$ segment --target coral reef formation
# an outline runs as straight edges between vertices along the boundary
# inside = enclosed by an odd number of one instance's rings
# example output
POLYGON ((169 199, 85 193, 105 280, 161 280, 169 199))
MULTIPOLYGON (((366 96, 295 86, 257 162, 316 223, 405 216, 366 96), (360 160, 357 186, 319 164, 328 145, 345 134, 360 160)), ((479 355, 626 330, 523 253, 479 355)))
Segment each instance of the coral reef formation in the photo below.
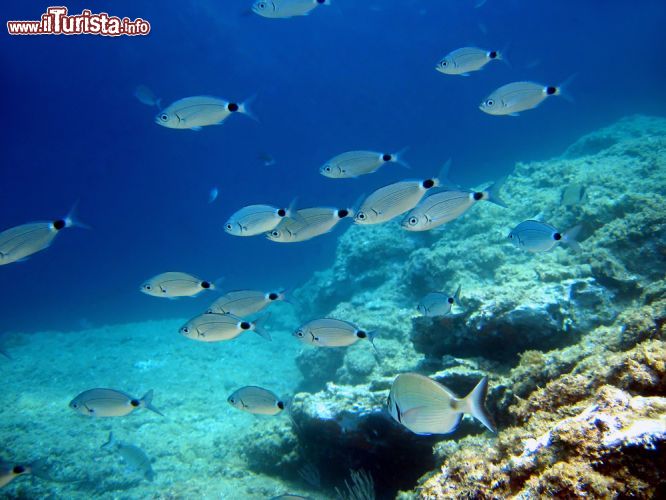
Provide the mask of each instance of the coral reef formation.
POLYGON ((321 468, 323 485, 339 484, 347 469, 364 469, 383 478, 374 485, 380 497, 412 489, 418 477, 425 474, 414 491, 399 494, 404 498, 488 498, 550 496, 570 497, 657 496, 666 492, 666 341, 663 327, 666 310, 666 120, 635 115, 580 139, 558 158, 516 165, 501 191, 508 209, 483 202, 441 231, 419 234, 404 232, 396 222, 374 227, 351 226, 340 239, 333 267, 317 274, 294 294, 303 320, 324 316, 346 319, 378 332, 378 358, 367 343, 360 342, 347 349, 303 350, 296 361, 305 379, 291 409, 296 437, 288 437, 291 448, 285 453, 284 440, 262 431, 247 449, 248 456, 261 452, 263 458, 251 462, 261 469, 279 455, 283 469, 297 477, 297 468, 308 460, 321 468), (438 380, 459 394, 466 394, 483 375, 491 380, 487 404, 500 429, 495 437, 467 418, 452 436, 418 437, 388 419, 383 407, 393 377, 403 371, 417 371, 438 380), (522 220, 538 217, 562 231, 581 224, 581 254, 561 245, 550 252, 536 255, 518 251, 507 240, 508 231, 522 220), (437 318, 420 317, 415 311, 419 299, 430 291, 453 291, 462 284, 462 314, 437 318), (562 190, 573 183, 585 186, 586 198, 573 205, 561 203, 562 190))

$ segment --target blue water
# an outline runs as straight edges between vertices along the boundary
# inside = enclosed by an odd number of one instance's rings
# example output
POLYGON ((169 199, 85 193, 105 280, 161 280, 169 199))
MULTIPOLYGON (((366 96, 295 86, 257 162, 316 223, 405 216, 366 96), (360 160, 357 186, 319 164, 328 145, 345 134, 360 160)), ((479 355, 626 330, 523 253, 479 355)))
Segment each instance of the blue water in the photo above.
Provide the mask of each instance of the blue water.
MULTIPOLYGON (((83 325, 190 316, 200 310, 203 300, 158 301, 137 292, 142 280, 165 270, 184 270, 212 279, 224 276, 227 287, 297 287, 315 270, 331 265, 337 232, 299 245, 278 245, 261 238, 235 238, 224 233, 221 226, 231 213, 249 202, 286 205, 297 196, 299 206, 352 204, 360 194, 405 177, 430 177, 449 156, 453 159, 452 179, 466 185, 496 178, 510 170, 516 161, 549 158, 582 134, 621 116, 634 113, 665 114, 663 53, 666 10, 663 1, 619 2, 528 2, 492 0, 475 10, 473 1, 379 1, 333 0, 334 6, 318 8, 308 17, 273 21, 245 14, 250 1, 68 2, 71 13, 84 8, 151 21, 152 31, 148 37, 41 36, 17 37, 1 34, 2 101, 0 229, 35 220, 63 217, 77 200, 79 218, 93 229, 67 229, 50 248, 25 262, 0 267, 3 330, 77 329, 83 325), (152 121, 156 110, 139 103, 131 94, 138 84, 147 85, 167 103, 186 96, 208 94, 239 101, 256 94, 253 109, 260 122, 234 115, 223 125, 196 132, 161 128, 152 121), (491 90, 511 81, 526 79, 558 85, 573 74, 577 75, 569 90, 575 102, 555 98, 517 118, 487 116, 476 107, 491 90), (334 155, 350 149, 397 151, 407 146, 411 172, 393 164, 359 180, 327 180, 318 174, 318 166, 334 155), (498 49, 509 46, 510 67, 497 62, 468 78, 443 76, 433 69, 437 60, 452 49, 471 44, 498 49), (267 168, 256 157, 268 151, 278 162, 267 168), (208 191, 218 185, 220 197, 212 206, 207 203, 208 191)), ((13 1, 2 3, 3 19, 37 19, 50 3, 13 1)))

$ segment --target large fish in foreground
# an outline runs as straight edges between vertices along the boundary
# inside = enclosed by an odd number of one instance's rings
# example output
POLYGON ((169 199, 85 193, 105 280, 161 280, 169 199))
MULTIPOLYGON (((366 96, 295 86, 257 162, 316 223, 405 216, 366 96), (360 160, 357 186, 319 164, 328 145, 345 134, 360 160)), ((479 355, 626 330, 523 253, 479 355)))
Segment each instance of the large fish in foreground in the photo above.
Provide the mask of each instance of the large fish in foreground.
POLYGON ((479 201, 489 201, 504 208, 506 205, 499 196, 499 192, 504 182, 504 178, 482 191, 449 190, 433 194, 427 197, 406 215, 401 224, 402 228, 409 231, 424 231, 436 228, 461 216, 479 201))
POLYGON ((330 232, 342 219, 354 216, 354 209, 340 209, 324 207, 316 207, 297 210, 300 220, 288 218, 283 219, 272 231, 266 233, 266 237, 271 241, 283 243, 293 243, 305 241, 330 232))
POLYGON ((252 114, 248 108, 248 101, 241 103, 231 102, 220 98, 209 96, 194 96, 178 100, 161 110, 155 117, 155 123, 164 127, 174 129, 183 129, 200 130, 203 126, 218 125, 222 124, 231 114, 238 113, 244 114, 253 118, 252 114))
POLYGON ((74 208, 67 217, 49 222, 33 222, 14 227, 0 232, 0 265, 4 265, 23 260, 36 253, 49 247, 57 235, 64 229, 76 226, 87 227, 74 219, 74 208))
POLYGON ((580 224, 574 227, 565 232, 560 232, 553 226, 547 223, 536 220, 526 220, 517 225, 509 234, 508 236, 512 243, 517 247, 532 253, 548 252, 560 243, 564 243, 570 246, 574 251, 578 252, 582 249, 576 239, 581 228, 580 224))
POLYGON ((442 168, 437 177, 420 180, 407 180, 394 183, 378 189, 371 194, 361 203, 360 208, 354 213, 354 223, 359 224, 373 224, 384 223, 417 206, 428 191, 441 185, 446 182, 446 177, 450 164, 450 159, 442 168))
POLYGON ((319 347, 345 347, 353 344, 362 339, 368 339, 375 348, 374 341, 375 333, 364 330, 349 322, 331 318, 324 318, 311 321, 303 325, 294 332, 293 336, 303 343, 319 347))
POLYGON ((257 334, 270 341, 271 337, 269 333, 261 329, 261 323, 264 321, 265 317, 257 319, 253 322, 247 321, 232 314, 228 314, 205 313, 193 318, 179 329, 179 333, 190 339, 205 342, 215 342, 231 340, 237 337, 246 331, 252 331, 257 334))
POLYGON ((141 287, 142 292, 149 295, 162 298, 174 298, 187 296, 192 297, 205 290, 214 290, 215 286, 213 282, 201 279, 188 273, 178 272, 166 272, 155 276, 146 281, 141 287))
POLYGON ((326 162, 319 170, 320 174, 329 178, 355 178, 361 175, 373 173, 386 163, 401 163, 406 166, 408 166, 402 159, 402 152, 394 153, 383 153, 371 151, 349 151, 338 155, 326 162))
POLYGON ((285 294, 284 290, 267 292, 252 290, 238 290, 228 292, 219 298, 208 308, 207 313, 220 314, 231 314, 238 317, 245 317, 260 311, 265 308, 273 302, 285 300, 285 294))
POLYGON ((551 85, 545 85, 528 81, 523 81, 507 84, 495 90, 479 105, 479 109, 484 112, 491 115, 505 115, 516 116, 523 111, 533 109, 540 105, 543 101, 550 97, 563 95, 563 90, 566 83, 557 86, 551 85))
POLYGON ((161 416, 165 416, 152 405, 153 391, 149 391, 140 399, 118 390, 103 388, 95 388, 83 392, 77 396, 70 402, 69 407, 80 414, 93 417, 115 417, 124 416, 139 408, 145 408, 154 412, 161 416))
POLYGON ((436 434, 447 434, 453 432, 459 424, 464 414, 469 414, 479 421, 492 432, 496 431, 494 424, 484 405, 488 386, 486 377, 482 378, 473 390, 464 398, 459 398, 445 386, 425 376, 414 373, 406 373, 398 375, 391 387, 387 402, 389 412, 393 419, 414 433, 423 435, 436 434))
POLYGON ((271 391, 257 386, 245 386, 235 391, 227 399, 228 403, 238 409, 252 414, 271 415, 276 415, 282 412, 286 407, 286 403, 271 391))

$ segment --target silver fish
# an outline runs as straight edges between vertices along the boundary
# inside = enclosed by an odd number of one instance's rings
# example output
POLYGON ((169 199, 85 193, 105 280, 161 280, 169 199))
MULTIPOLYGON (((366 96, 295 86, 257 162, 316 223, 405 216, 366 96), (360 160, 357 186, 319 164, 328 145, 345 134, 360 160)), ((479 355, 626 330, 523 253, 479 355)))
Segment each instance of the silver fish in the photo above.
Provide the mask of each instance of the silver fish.
POLYGON ((278 226, 271 231, 266 233, 266 237, 272 241, 284 243, 294 243, 308 240, 320 235, 330 232, 342 219, 353 216, 353 209, 341 209, 322 207, 297 210, 301 220, 296 220, 288 218, 283 219, 278 226))
POLYGON ((512 243, 517 247, 533 253, 545 252, 549 251, 560 243, 566 243, 576 252, 581 251, 580 244, 575 240, 581 228, 580 224, 563 233, 559 232, 556 228, 547 223, 535 220, 527 220, 517 225, 509 234, 508 236, 512 243))
POLYGON ((194 296, 205 290, 213 290, 216 288, 214 283, 207 281, 186 273, 180 272, 165 272, 157 275, 143 283, 141 287, 141 291, 146 294, 157 297, 170 298, 189 296, 194 296))
POLYGON ((235 236, 252 236, 272 231, 284 218, 298 218, 293 202, 289 208, 278 208, 268 205, 253 205, 247 206, 237 211, 229 218, 225 224, 225 231, 235 236))
POLYGON ((440 292, 433 292, 429 293, 421 299, 417 309, 422 315, 429 317, 436 317, 450 315, 453 307, 455 305, 459 307, 461 306, 460 300, 461 286, 459 285, 454 295, 452 296, 448 294, 440 292))
POLYGON ((443 178, 444 169, 448 170, 448 162, 438 177, 423 180, 408 180, 395 183, 380 188, 372 193, 364 200, 354 216, 354 223, 359 224, 376 224, 386 222, 415 207, 429 190, 440 186, 443 178))
POLYGON ((323 318, 308 322, 295 331, 293 335, 295 337, 303 343, 319 347, 343 347, 351 345, 362 339, 368 339, 374 347, 375 332, 369 332, 364 330, 349 322, 330 318, 323 318))
POLYGON ((231 314, 225 314, 205 313, 194 318, 189 321, 179 329, 179 333, 188 338, 203 342, 216 342, 230 340, 235 338, 246 331, 252 331, 266 339, 271 340, 271 335, 260 328, 265 318, 258 319, 253 322, 246 321, 241 318, 231 314))
POLYGON ((33 254, 45 249, 51 245, 54 239, 63 229, 73 227, 87 227, 75 219, 73 208, 67 217, 49 222, 37 222, 29 223, 14 227, 0 232, 0 265, 4 265, 24 260, 33 254))
POLYGON ((251 8, 253 12, 265 18, 288 18, 296 16, 304 16, 309 14, 312 10, 321 5, 330 5, 330 0, 256 0, 251 8))
POLYGON ((122 458, 125 464, 131 469, 142 473, 145 479, 149 481, 153 481, 155 476, 151 463, 151 459, 146 454, 143 450, 134 445, 115 440, 112 433, 109 433, 108 441, 101 446, 101 448, 117 452, 122 458))
POLYGON ((485 190, 476 192, 459 190, 449 190, 433 194, 427 197, 406 215, 401 224, 404 229, 410 231, 424 231, 436 228, 461 216, 470 208, 479 201, 489 201, 503 207, 507 207, 498 194, 505 180, 502 180, 491 185, 485 190))
POLYGON ((563 84, 559 86, 545 86, 541 84, 527 81, 516 82, 505 85, 495 90, 479 105, 479 109, 488 114, 495 115, 504 115, 517 116, 519 112, 535 108, 549 97, 562 95, 563 84))
POLYGON ((401 163, 406 166, 408 166, 402 159, 402 151, 397 153, 384 153, 369 151, 349 151, 336 156, 325 163, 319 170, 320 174, 329 178, 354 178, 358 176, 375 172, 383 165, 387 163, 401 163))
POLYGON ((398 376, 393 383, 388 397, 387 404, 390 415, 398 422, 414 433, 423 435, 436 434, 447 434, 453 432, 461 421, 463 414, 468 414, 474 417, 492 432, 496 431, 494 424, 484 405, 485 398, 487 393, 487 377, 483 378, 467 396, 461 399, 446 387, 427 377, 414 373, 403 373, 398 376))
POLYGON ((219 298, 208 308, 207 313, 222 314, 231 314, 240 317, 245 317, 262 310, 273 302, 285 300, 285 294, 284 290, 267 292, 252 290, 238 290, 228 292, 219 298))
POLYGON ((83 392, 77 396, 69 403, 69 407, 75 411, 83 415, 95 417, 112 417, 125 416, 139 408, 145 408, 154 412, 162 416, 165 416, 152 405, 153 391, 149 391, 140 399, 118 390, 102 388, 95 388, 83 392))
POLYGON ((220 98, 209 96, 194 96, 178 100, 161 110, 155 117, 155 123, 164 127, 174 129, 185 129, 200 130, 203 126, 218 125, 223 123, 231 114, 240 113, 254 118, 248 107, 251 98, 242 103, 231 102, 220 98))
POLYGON ((156 96, 152 90, 147 87, 143 85, 140 85, 135 88, 134 95, 140 102, 148 106, 153 106, 159 109, 161 108, 161 99, 156 96))
POLYGON ((572 184, 565 187, 562 192, 561 197, 561 204, 566 207, 569 207, 579 205, 585 202, 587 197, 586 190, 585 186, 580 184, 572 184))
POLYGON ((272 392, 266 389, 255 386, 246 386, 237 390, 230 395, 227 400, 229 404, 240 410, 253 414, 270 415, 275 415, 281 413, 285 408, 287 404, 272 392))
POLYGON ((502 52, 495 50, 488 50, 475 47, 465 47, 452 51, 441 59, 435 69, 443 74, 469 76, 469 72, 481 70, 485 65, 494 60, 503 60, 502 52))

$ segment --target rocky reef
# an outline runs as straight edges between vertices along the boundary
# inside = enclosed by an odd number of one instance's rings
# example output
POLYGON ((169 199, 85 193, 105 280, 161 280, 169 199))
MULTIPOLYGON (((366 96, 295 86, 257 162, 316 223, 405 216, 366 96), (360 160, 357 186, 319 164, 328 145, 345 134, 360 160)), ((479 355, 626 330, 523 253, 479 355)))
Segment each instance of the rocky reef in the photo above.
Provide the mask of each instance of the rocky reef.
POLYGON ((334 264, 293 293, 302 320, 325 316, 349 320, 377 333, 378 356, 366 341, 344 349, 306 349, 296 360, 304 380, 292 406, 293 432, 286 432, 287 422, 275 423, 276 428, 258 430, 245 455, 251 467, 298 480, 298 469, 308 462, 320 468, 323 488, 340 485, 348 470, 364 469, 373 475, 377 497, 426 498, 585 497, 666 497, 666 491, 666 249, 666 119, 633 116, 581 138, 556 159, 515 165, 500 192, 509 208, 481 202, 440 231, 415 234, 403 231, 397 222, 371 227, 351 226, 339 240, 334 264), (467 418, 452 435, 417 437, 391 420, 384 408, 389 386, 399 372, 416 371, 438 380, 459 395, 465 395, 483 375, 491 380, 487 404, 499 427, 495 436, 467 418), (562 245, 545 254, 519 252, 506 238, 510 229, 523 220, 538 217, 563 231, 580 224, 582 253, 562 245), (439 318, 420 317, 415 308, 420 298, 430 291, 452 292, 462 284, 461 314, 439 318), (562 203, 563 188, 576 184, 585 187, 586 197, 573 205, 562 203))

